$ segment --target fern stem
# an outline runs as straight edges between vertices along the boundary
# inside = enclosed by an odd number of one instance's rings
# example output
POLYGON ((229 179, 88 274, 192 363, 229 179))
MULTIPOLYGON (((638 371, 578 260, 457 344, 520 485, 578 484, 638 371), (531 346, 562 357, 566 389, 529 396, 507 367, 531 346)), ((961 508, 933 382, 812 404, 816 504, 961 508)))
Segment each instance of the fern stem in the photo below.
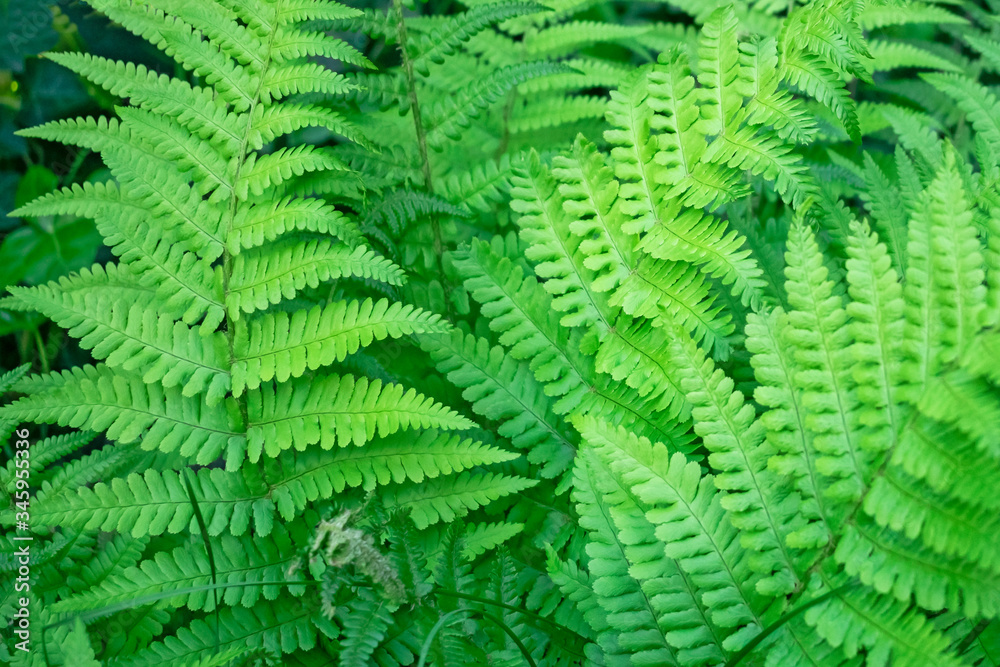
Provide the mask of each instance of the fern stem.
MULTIPOLYGON (((235 365, 235 325, 228 306, 233 261, 228 243, 239 202, 235 187, 239 180, 242 170, 246 163, 248 154, 248 143, 255 110, 260 100, 260 92, 267 72, 271 63, 275 31, 271 31, 268 37, 266 55, 262 61, 260 79, 245 115, 247 120, 237 155, 225 227, 226 233, 223 246, 223 266, 222 270, 223 292, 223 304, 225 316, 225 333, 228 350, 230 369, 235 365)), ((244 433, 249 429, 249 419, 246 391, 236 399, 242 422, 244 433)), ((259 466, 262 480, 268 485, 265 461, 262 456, 259 466)), ((281 10, 282 0, 278 0, 273 9, 276 18, 281 10)))
MULTIPOLYGON (((214 554, 204 518, 190 479, 194 474, 190 467, 185 470, 184 480, 186 488, 206 551, 211 575, 211 581, 213 585, 217 585, 217 568, 215 563, 214 554)), ((212 590, 216 621, 215 630, 215 649, 218 653, 221 642, 220 635, 221 622, 217 588, 212 590)))
POLYGON ((34 340, 38 351, 40 363, 41 371, 47 375, 50 371, 50 366, 44 342, 41 336, 39 327, 35 327, 32 331, 34 340))
POLYGON ((439 588, 432 589, 432 594, 456 598, 489 605, 520 613, 535 620, 543 623, 568 634, 574 636, 585 643, 590 641, 569 628, 536 613, 523 608, 511 605, 487 598, 462 593, 439 588))
POLYGON ((509 92, 507 100, 503 110, 502 121, 502 135, 495 154, 495 158, 498 162, 508 149, 510 137, 510 117, 517 98, 517 88, 515 87, 509 92))
MULTIPOLYGON (((425 181, 425 187, 428 193, 434 194, 432 174, 423 122, 416 87, 416 79, 412 62, 407 51, 407 31, 403 13, 402 0, 393 0, 393 9, 396 16, 398 35, 397 42, 407 83, 407 91, 419 149, 425 181)), ((440 233, 435 238, 440 241, 440 233)))
MULTIPOLYGON (((416 78, 412 61, 407 50, 407 31, 403 13, 402 0, 394 0, 392 5, 397 24, 397 43, 407 84, 407 92, 422 164, 426 193, 434 195, 432 171, 416 85, 416 78)), ((446 281, 443 263, 443 243, 440 225, 436 217, 431 215, 430 220, 437 268, 442 286, 446 293, 445 304, 450 316, 450 302, 447 297, 446 281)))
POLYGON ((992 622, 993 619, 981 619, 973 629, 958 645, 955 650, 955 653, 960 656, 971 647, 971 646, 992 622))
POLYGON ((858 582, 853 582, 841 586, 795 608, 785 614, 750 641, 726 663, 725 667, 734 667, 738 664, 768 637, 789 621, 809 609, 833 597, 858 586, 858 582))
POLYGON ((432 629, 422 647, 417 667, 422 667, 426 665, 427 657, 435 637, 444 626, 450 617, 463 612, 478 616, 495 624, 512 639, 528 663, 530 667, 538 667, 523 643, 509 626, 500 619, 490 614, 471 609, 457 609, 443 615, 432 629))

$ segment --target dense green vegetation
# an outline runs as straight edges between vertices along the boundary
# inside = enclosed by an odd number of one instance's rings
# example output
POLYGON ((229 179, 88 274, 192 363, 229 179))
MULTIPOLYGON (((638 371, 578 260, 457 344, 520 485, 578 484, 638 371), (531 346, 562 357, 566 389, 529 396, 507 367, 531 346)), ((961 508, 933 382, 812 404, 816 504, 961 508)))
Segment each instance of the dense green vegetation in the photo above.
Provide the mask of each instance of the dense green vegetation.
POLYGON ((1 10, 14 28, 0 62, 0 176, 9 217, 0 226, 2 408, 0 615, 16 629, 22 608, 30 611, 30 642, 6 632, 0 657, 14 665, 673 666, 1000 666, 1000 300, 1000 22, 993 4, 888 0, 597 2, 591 0, 340 3, 316 0, 87 0, 93 10, 14 1, 1 10))

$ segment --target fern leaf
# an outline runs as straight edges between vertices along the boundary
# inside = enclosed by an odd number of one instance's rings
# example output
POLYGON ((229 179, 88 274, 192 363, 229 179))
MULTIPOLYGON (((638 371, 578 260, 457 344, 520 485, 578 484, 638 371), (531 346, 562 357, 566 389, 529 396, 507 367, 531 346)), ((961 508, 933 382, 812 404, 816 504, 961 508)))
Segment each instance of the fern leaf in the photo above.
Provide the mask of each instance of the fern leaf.
POLYGON ((393 622, 392 614, 395 605, 386 600, 377 598, 373 593, 365 591, 347 603, 344 609, 343 620, 343 631, 341 641, 340 660, 346 664, 367 664, 375 650, 386 636, 388 628, 393 622))
POLYGON ((354 87, 344 75, 330 70, 317 63, 293 63, 269 69, 261 85, 260 96, 264 101, 277 100, 300 94, 319 93, 334 95, 343 95, 351 91, 354 87))
POLYGON ((365 144, 366 140, 360 129, 356 128, 342 113, 319 106, 302 104, 287 103, 277 106, 256 106, 253 112, 247 140, 249 146, 258 150, 278 137, 308 127, 320 127, 325 128, 356 143, 365 144))
POLYGON ((867 662, 914 667, 927 664, 927 659, 943 667, 959 667, 963 662, 945 653, 947 639, 932 626, 925 616, 913 608, 891 597, 863 589, 836 593, 832 599, 811 608, 805 612, 805 619, 828 642, 835 647, 840 647, 849 658, 855 657, 862 646, 867 652, 867 662))
POLYGON ((79 339, 82 349, 91 349, 94 357, 103 360, 111 367, 119 367, 128 372, 144 371, 142 378, 145 383, 162 383, 165 388, 181 386, 185 398, 205 392, 208 406, 216 405, 228 391, 230 382, 222 361, 225 357, 225 342, 221 334, 201 334, 168 316, 126 299, 109 290, 67 291, 65 282, 63 289, 48 285, 31 288, 12 288, 11 293, 24 303, 44 314, 79 339))
POLYGON ((778 62, 777 45, 773 38, 753 40, 739 44, 740 54, 741 76, 747 79, 746 90, 750 95, 746 105, 745 120, 750 125, 771 125, 777 132, 779 137, 797 143, 810 143, 817 130, 816 121, 801 102, 786 91, 778 88, 778 62))
POLYGON ((408 509, 415 525, 420 529, 441 521, 450 522, 498 498, 530 488, 539 482, 534 480, 491 473, 474 474, 469 471, 447 479, 435 479, 419 485, 405 484, 398 487, 390 487, 384 490, 386 507, 408 509))
POLYGON ((105 58, 77 52, 58 52, 46 54, 48 58, 80 74, 117 96, 128 97, 133 104, 155 113, 170 117, 202 138, 213 142, 229 151, 237 150, 241 142, 241 132, 235 118, 229 115, 222 100, 217 101, 211 89, 193 86, 184 81, 155 73, 144 66, 110 60, 105 58))
POLYGON ((243 250, 260 246, 267 242, 273 241, 283 234, 293 231, 304 231, 335 235, 354 247, 360 235, 354 224, 342 213, 320 199, 284 199, 274 202, 261 202, 249 207, 241 207, 235 215, 227 241, 227 246, 231 254, 237 255, 243 250))
POLYGON ((726 135, 743 100, 738 88, 740 71, 737 37, 738 22, 733 7, 721 7, 711 14, 701 30, 698 51, 699 65, 701 69, 698 79, 703 88, 705 104, 700 107, 702 117, 698 128, 706 135, 726 135))
POLYGON ((149 646, 121 662, 124 667, 144 667, 156 665, 167 665, 178 667, 209 657, 219 650, 261 648, 276 656, 292 653, 298 649, 309 650, 317 644, 317 625, 326 636, 336 636, 335 629, 318 614, 301 605, 259 604, 252 609, 228 608, 220 612, 218 626, 214 615, 194 621, 187 627, 183 627, 164 639, 149 646), (216 645, 216 634, 221 641, 216 645))
POLYGON ((252 249, 237 256, 233 264, 234 277, 230 280, 227 301, 231 320, 240 319, 240 313, 252 313, 293 297, 307 286, 315 288, 322 282, 348 277, 372 279, 399 286, 405 278, 403 271, 389 260, 362 246, 352 249, 325 241, 315 240, 304 242, 287 242, 270 246, 258 252, 252 249))
POLYGON ((782 69, 782 79, 800 89, 831 109, 844 125, 848 135, 853 141, 860 141, 860 126, 855 103, 850 97, 838 75, 815 56, 805 52, 796 52, 786 57, 782 69))
POLYGON ((548 547, 547 571, 551 579, 560 589, 565 599, 574 602, 595 636, 594 644, 588 644, 585 648, 585 653, 590 662, 584 662, 585 667, 609 665, 627 667, 630 663, 627 656, 622 653, 617 641, 617 634, 608 623, 607 614, 599 604, 587 572, 580 570, 574 562, 561 562, 554 550, 548 547))
POLYGON ((400 430, 416 428, 433 428, 463 430, 473 426, 472 422, 429 398, 396 384, 385 385, 379 380, 331 375, 306 381, 295 381, 275 385, 268 383, 248 393, 248 452, 251 462, 257 462, 262 452, 271 458, 294 445, 299 451, 318 443, 323 449, 363 445, 376 436, 383 437, 400 430))
MULTIPOLYGON (((172 551, 158 552, 155 558, 141 560, 138 564, 123 568, 83 594, 57 603, 52 610, 62 613, 88 610, 173 590, 180 590, 210 585, 212 577, 205 546, 198 544, 178 547, 172 551)), ((248 536, 236 537, 224 535, 212 539, 216 578, 221 583, 252 583, 256 581, 276 581, 284 578, 284 572, 295 557, 288 531, 280 527, 265 539, 255 539, 248 536)), ((228 587, 219 593, 220 602, 230 606, 254 607, 261 599, 276 600, 283 590, 281 585, 228 587)), ((192 610, 214 611, 215 605, 211 591, 183 592, 158 604, 170 607, 186 607, 192 610)), ((304 591, 303 586, 286 586, 293 595, 300 596, 304 591)), ((142 545, 146 540, 137 540, 142 545)))
POLYGON ((892 446, 902 425, 902 416, 896 404, 901 362, 898 345, 903 333, 903 298, 898 275, 892 266, 886 248, 870 233, 867 224, 852 222, 848 245, 847 277, 852 301, 847 307, 847 313, 851 318, 850 329, 855 342, 853 350, 857 361, 853 371, 862 408, 859 412, 859 420, 870 429, 864 436, 863 445, 870 451, 884 450, 892 446))
POLYGON ((929 51, 908 43, 885 40, 871 40, 868 45, 870 49, 874 65, 874 71, 885 71, 902 68, 916 68, 931 69, 955 72, 960 69, 956 64, 929 51))
POLYGON ((252 105, 254 83, 250 72, 225 56, 214 43, 204 41, 201 34, 179 18, 171 16, 156 8, 148 5, 114 3, 109 0, 95 0, 93 7, 108 16, 130 31, 151 43, 188 70, 205 78, 206 82, 219 92, 222 99, 233 106, 235 111, 242 112, 252 105))
POLYGON ((364 447, 340 448, 327 452, 310 449, 290 457, 286 455, 280 459, 284 470, 281 480, 275 483, 272 494, 277 510, 288 521, 306 508, 308 502, 330 498, 349 487, 360 487, 367 491, 392 483, 411 482, 415 484, 480 465, 487 465, 515 459, 517 455, 453 435, 427 430, 415 436, 399 433, 367 443, 364 447))
POLYGON ((945 8, 934 4, 919 2, 915 2, 904 5, 868 5, 858 13, 857 20, 860 27, 866 30, 872 30, 889 26, 919 23, 944 24, 959 24, 967 22, 962 17, 949 11, 945 8))
POLYGON ((903 379, 907 385, 900 397, 915 401, 928 380, 937 372, 942 362, 952 359, 967 347, 976 322, 984 306, 985 290, 983 284, 982 257, 965 191, 955 167, 953 155, 950 151, 930 186, 921 196, 921 210, 911 218, 907 247, 909 259, 904 290, 905 310, 903 379), (940 244, 941 252, 934 252, 940 244))
POLYGON ((300 176, 307 172, 334 170, 343 170, 347 167, 329 151, 319 148, 304 145, 291 148, 282 148, 272 153, 256 158, 252 156, 243 167, 243 172, 234 186, 238 197, 246 201, 250 193, 257 197, 295 176, 300 176))
MULTIPOLYGON (((485 77, 473 80, 466 86, 428 110, 427 141, 430 146, 439 150, 445 145, 445 139, 456 141, 460 139, 464 130, 469 127, 474 118, 520 84, 531 79, 564 72, 566 68, 558 64, 543 61, 509 65, 492 71, 485 77)), ((511 131, 518 131, 513 124, 516 120, 512 119, 511 131)))
POLYGON ((993 93, 983 86, 960 74, 950 73, 926 73, 921 76, 937 89, 954 99, 960 109, 964 111, 975 130, 995 151, 1000 148, 1000 122, 997 115, 1000 110, 1000 102, 993 93))
POLYGON ((687 209, 677 214, 669 224, 660 223, 644 236, 638 247, 655 258, 670 261, 687 262, 696 266, 702 266, 710 274, 718 278, 726 285, 732 285, 732 294, 755 311, 764 305, 764 282, 760 277, 762 273, 750 250, 743 249, 744 241, 737 231, 727 230, 724 222, 711 216, 705 216, 695 209, 687 209))
POLYGON ((712 664, 724 658, 725 654, 722 643, 728 633, 715 625, 688 574, 682 572, 674 559, 664 558, 662 542, 656 537, 655 526, 644 516, 648 507, 643 506, 632 490, 619 479, 596 467, 600 465, 593 455, 588 454, 588 465, 594 468, 595 489, 601 492, 630 565, 629 572, 640 584, 663 627, 666 640, 676 649, 677 662, 682 666, 712 664))
POLYGON ((490 420, 503 422, 496 432, 502 437, 509 438, 516 447, 529 449, 528 460, 542 466, 541 474, 546 477, 555 477, 568 469, 575 451, 575 438, 557 419, 540 383, 534 378, 527 364, 517 363, 514 357, 505 355, 503 348, 489 346, 488 341, 456 331, 448 337, 422 337, 421 346, 430 353, 440 371, 446 374, 451 382, 464 389, 463 397, 471 403, 474 410, 490 420))
POLYGON ((67 584, 75 591, 80 591, 102 585, 111 577, 134 566, 140 560, 142 552, 148 545, 148 539, 143 538, 137 539, 130 536, 119 534, 93 555, 93 559, 82 568, 79 573, 67 577, 67 584))
POLYGON ((326 307, 317 306, 307 311, 297 311, 290 316, 282 312, 264 315, 245 324, 243 319, 238 321, 235 336, 236 361, 233 367, 233 391, 238 397, 246 388, 254 389, 275 377, 280 382, 303 375, 307 369, 312 370, 339 361, 375 340, 400 337, 412 333, 438 333, 446 330, 438 315, 425 312, 408 305, 367 299, 363 301, 338 302, 326 307))
POLYGON ((110 445, 73 460, 56 470, 42 482, 35 495, 35 499, 40 502, 45 499, 115 475, 127 474, 137 469, 142 469, 142 464, 150 461, 150 456, 135 445, 110 445))
POLYGON ((906 231, 908 220, 899 187, 888 178, 867 152, 865 158, 865 182, 870 184, 868 190, 862 194, 873 219, 871 223, 873 230, 886 245, 897 271, 905 272, 906 262, 906 231))
POLYGON ((366 68, 375 68, 374 64, 363 55, 355 48, 341 39, 332 38, 324 33, 297 29, 292 31, 284 30, 279 30, 272 41, 270 55, 278 63, 314 56, 319 56, 366 68))
POLYGON ((165 312, 172 313, 189 324, 205 316, 206 330, 224 318, 221 301, 221 289, 217 289, 215 277, 210 269, 200 263, 195 255, 172 243, 173 237, 143 220, 146 212, 140 202, 126 198, 114 185, 97 183, 72 186, 42 197, 16 212, 26 215, 80 215, 95 218, 97 227, 114 253, 122 258, 121 264, 81 270, 81 278, 109 284, 132 284, 155 287, 165 312), (102 281, 101 274, 105 274, 108 280, 102 281))
POLYGON ((240 451, 245 449, 245 436, 237 430, 238 412, 234 414, 235 406, 226 400, 226 410, 211 410, 203 407, 200 400, 183 396, 178 388, 164 388, 156 384, 146 384, 140 379, 118 375, 106 366, 86 366, 51 375, 52 384, 44 394, 28 396, 0 409, 0 416, 23 421, 30 420, 107 432, 107 438, 127 443, 142 438, 143 449, 177 452, 202 464, 210 463, 224 451, 240 451))
MULTIPOLYGON (((824 547, 832 540, 833 533, 824 492, 823 479, 817 468, 816 461, 818 455, 813 440, 813 435, 806 423, 807 409, 803 400, 803 386, 799 379, 801 368, 794 355, 784 344, 789 319, 782 310, 777 308, 766 315, 748 314, 746 349, 754 354, 751 360, 759 385, 754 391, 754 400, 769 409, 758 420, 766 429, 767 443, 775 449, 768 460, 768 467, 781 475, 790 477, 800 495, 802 525, 787 534, 786 543, 793 548, 812 549, 824 547)), ((805 556, 803 564, 811 559, 805 556)))
POLYGON ((488 551, 494 549, 513 537, 521 533, 525 524, 519 523, 497 522, 499 523, 485 523, 469 525, 463 538, 463 555, 471 560, 488 551))
MULTIPOLYGON (((87 530, 99 528, 127 533, 137 538, 182 532, 195 524, 193 507, 180 474, 173 471, 146 470, 142 475, 133 473, 124 478, 114 478, 108 483, 97 483, 93 489, 85 487, 69 490, 61 495, 49 495, 35 506, 32 516, 41 525, 61 525, 87 530)), ((267 488, 258 494, 251 490, 241 475, 231 476, 219 468, 201 470, 192 483, 210 535, 215 536, 227 531, 236 536, 246 533, 252 515, 256 520, 256 529, 263 535, 269 534, 268 523, 259 515, 273 508, 273 503, 261 497, 267 488)))

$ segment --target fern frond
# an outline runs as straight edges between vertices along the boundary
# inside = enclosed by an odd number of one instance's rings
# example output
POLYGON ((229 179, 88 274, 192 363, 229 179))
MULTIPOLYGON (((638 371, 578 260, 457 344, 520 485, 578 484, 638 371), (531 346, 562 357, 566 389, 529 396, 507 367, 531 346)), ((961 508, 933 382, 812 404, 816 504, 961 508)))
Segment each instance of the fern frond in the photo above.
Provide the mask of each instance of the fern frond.
MULTIPOLYGON (((146 470, 142 475, 133 473, 124 478, 114 478, 107 483, 100 482, 92 489, 85 487, 73 489, 58 495, 50 495, 35 505, 32 516, 42 525, 63 525, 84 530, 100 529, 108 531, 117 530, 137 538, 182 532, 195 524, 193 507, 180 474, 173 471, 146 470)), ((255 520, 255 528, 262 536, 270 533, 273 502, 263 497, 266 487, 254 493, 242 475, 227 475, 221 468, 200 470, 192 482, 209 534, 215 536, 227 531, 236 536, 246 533, 252 515, 255 520)))
POLYGON ((921 75, 923 79, 940 91, 951 97, 965 114, 976 131, 995 151, 1000 149, 1000 121, 997 114, 1000 113, 1000 102, 989 89, 961 74, 953 73, 926 73, 921 75))
POLYGON ((967 22, 962 17, 949 11, 945 8, 935 4, 920 2, 914 2, 903 5, 879 5, 875 4, 867 5, 858 13, 857 18, 858 23, 861 28, 869 31, 884 27, 917 23, 944 24, 961 24, 967 22))
POLYGON ((353 247, 357 245, 360 235, 354 223, 343 214, 321 200, 296 198, 269 202, 259 202, 252 206, 241 208, 234 217, 228 239, 227 246, 231 254, 237 255, 243 250, 260 246, 267 242, 273 241, 283 234, 294 231, 334 234, 353 247))
POLYGON ((771 125, 777 132, 779 137, 798 143, 810 143, 817 130, 816 121, 800 101, 778 86, 779 80, 777 45, 773 38, 753 40, 739 44, 740 54, 741 76, 747 79, 746 91, 750 96, 746 106, 746 123, 753 125, 771 125))
MULTIPOLYGON (((629 657, 634 656, 649 664, 676 665, 677 661, 675 651, 667 641, 652 601, 629 571, 629 565, 624 548, 617 535, 617 530, 600 495, 594 480, 594 472, 581 458, 574 467, 574 497, 580 517, 580 525, 587 530, 589 540, 586 549, 589 560, 588 567, 593 578, 593 593, 605 614, 602 620, 617 631, 613 644, 606 639, 601 643, 609 665, 629 665, 629 657)), ((595 628, 601 635, 601 628, 595 628)))
POLYGON ((267 191, 283 192, 278 186, 292 178, 308 172, 336 170, 347 170, 346 166, 330 150, 305 145, 289 148, 282 148, 272 153, 249 158, 244 165, 239 179, 234 185, 236 196, 245 201, 251 196, 259 197, 267 191))
POLYGON ((738 87, 740 70, 737 37, 738 22, 733 7, 727 6, 715 10, 709 17, 702 28, 699 41, 698 54, 700 72, 697 78, 702 87, 704 104, 700 107, 701 117, 698 128, 706 135, 725 135, 731 127, 733 118, 742 104, 742 95, 738 87))
POLYGON ((874 65, 874 71, 885 71, 903 68, 918 68, 940 70, 953 72, 960 71, 959 67, 951 61, 941 57, 934 53, 909 43, 886 40, 871 40, 868 45, 871 52, 874 65))
POLYGON ((854 377, 847 317, 840 296, 835 293, 813 234, 800 222, 790 230, 786 256, 789 300, 793 308, 788 313, 789 326, 785 330, 787 344, 793 345, 795 358, 801 369, 798 374, 804 390, 803 403, 808 410, 806 425, 814 435, 813 444, 820 454, 816 462, 817 471, 832 479, 826 491, 830 506, 830 515, 836 524, 842 518, 834 507, 844 508, 859 499, 870 480, 872 469, 872 453, 864 449, 858 413, 859 404, 854 377))
POLYGON ((909 259, 904 290, 905 310, 903 379, 907 386, 900 396, 912 401, 945 361, 955 358, 968 345, 976 320, 984 307, 985 289, 983 285, 982 256, 965 190, 955 166, 953 154, 949 151, 929 188, 921 194, 919 211, 911 218, 907 247, 909 259))
POLYGON ((758 420, 765 427, 767 442, 774 450, 768 460, 768 467, 779 474, 790 478, 800 495, 801 504, 799 510, 802 524, 786 535, 786 542, 791 548, 812 549, 825 547, 834 536, 823 484, 824 479, 817 469, 814 436, 806 422, 808 410, 804 403, 801 367, 792 350, 785 346, 788 316, 778 307, 766 315, 748 314, 746 348, 753 354, 751 361, 759 385, 754 391, 754 399, 768 409, 758 420))
POLYGON ((390 626, 393 622, 392 614, 396 605, 386 599, 380 599, 370 592, 366 591, 349 601, 344 610, 343 623, 343 634, 341 641, 340 660, 346 664, 367 664, 375 650, 384 639, 390 626))
POLYGON ((840 647, 848 658, 857 656, 860 648, 866 649, 869 661, 875 659, 878 663, 917 667, 929 659, 943 667, 958 667, 963 663, 945 652, 948 642, 944 635, 938 632, 925 616, 912 607, 888 595, 881 595, 869 589, 856 589, 837 593, 836 584, 842 585, 846 577, 840 577, 834 585, 828 578, 827 587, 835 593, 833 598, 805 611, 805 619, 828 642, 835 647, 840 647))
POLYGON ((621 25, 595 21, 567 21, 536 31, 525 33, 524 44, 525 55, 532 58, 546 58, 553 59, 573 54, 582 47, 589 47, 602 42, 613 42, 634 39, 649 31, 649 27, 644 25, 621 25))
MULTIPOLYGON (((472 120, 520 84, 535 78, 565 72, 566 68, 556 63, 537 61, 539 62, 518 63, 491 71, 488 76, 473 81, 428 110, 427 141, 430 146, 439 150, 443 148, 446 139, 456 141, 460 139, 464 130, 470 126, 472 120)), ((517 117, 513 117, 511 127, 513 131, 519 131, 515 125, 517 117)))
POLYGON ((688 574, 682 571, 673 559, 664 557, 663 543, 655 535, 655 527, 645 516, 646 507, 622 481, 598 467, 603 465, 589 452, 588 465, 594 467, 595 490, 601 493, 613 521, 630 567, 629 572, 639 582, 660 622, 670 621, 664 629, 665 638, 676 650, 677 663, 681 665, 705 665, 723 659, 726 653, 721 644, 728 633, 715 625, 688 574))
POLYGON ((425 76, 429 73, 431 63, 440 63, 459 46, 490 25, 515 17, 540 11, 543 7, 532 2, 500 1, 476 5, 466 12, 448 18, 437 28, 413 40, 409 47, 413 53, 412 63, 417 72, 425 76))
POLYGON ((104 582, 118 573, 134 566, 140 560, 142 553, 148 545, 148 538, 134 538, 128 535, 116 535, 113 540, 104 545, 101 549, 94 552, 93 559, 81 568, 79 572, 67 577, 67 584, 75 591, 81 591, 104 584, 104 582))
POLYGON ((853 371, 860 403, 859 419, 868 429, 863 438, 863 446, 870 451, 886 450, 892 447, 902 426, 903 418, 897 405, 901 358, 898 342, 903 336, 903 309, 902 288, 885 246, 870 231, 867 224, 852 222, 848 244, 847 277, 851 299, 846 310, 851 319, 849 326, 855 342, 852 348, 856 361, 853 371))
POLYGON ((787 55, 781 66, 782 79, 803 91, 831 109, 844 126, 851 140, 860 141, 860 126, 855 103, 850 97, 839 76, 815 56, 805 52, 800 51, 787 55))
POLYGON ((785 545, 785 534, 799 527, 796 515, 799 502, 796 494, 791 494, 779 484, 768 468, 768 448, 762 446, 765 434, 763 424, 755 418, 754 409, 734 387, 734 382, 712 363, 688 336, 678 331, 671 342, 670 352, 676 363, 683 387, 691 403, 695 432, 702 436, 703 443, 710 453, 709 462, 716 471, 714 484, 722 493, 721 505, 729 511, 733 525, 741 531, 741 544, 756 551, 751 567, 763 577, 756 586, 764 595, 778 595, 790 592, 797 583, 797 558, 785 545))
POLYGON ((50 52, 46 57, 74 71, 119 97, 128 97, 133 104, 157 114, 161 114, 172 118, 198 136, 224 149, 231 151, 236 150, 240 144, 241 134, 237 121, 228 114, 222 100, 216 101, 211 89, 198 86, 193 86, 182 80, 161 75, 149 70, 145 66, 122 62, 78 52, 50 52))
MULTIPOLYGON (((82 594, 55 604, 53 611, 61 613, 87 610, 140 598, 147 595, 208 585, 213 582, 205 547, 201 544, 179 546, 172 551, 158 552, 155 558, 141 560, 137 564, 122 568, 82 594)), ((245 535, 238 538, 227 534, 214 538, 212 546, 217 580, 221 583, 252 583, 256 581, 279 581, 285 578, 284 572, 295 557, 289 532, 279 526, 268 538, 256 539, 245 535)), ((301 586, 272 585, 230 587, 220 591, 219 601, 230 606, 254 607, 262 599, 276 600, 284 588, 297 598, 306 590, 301 586)), ((211 591, 183 592, 158 604, 169 607, 186 607, 192 610, 214 611, 215 605, 211 591)), ((145 544, 146 540, 133 540, 139 544, 145 544)))

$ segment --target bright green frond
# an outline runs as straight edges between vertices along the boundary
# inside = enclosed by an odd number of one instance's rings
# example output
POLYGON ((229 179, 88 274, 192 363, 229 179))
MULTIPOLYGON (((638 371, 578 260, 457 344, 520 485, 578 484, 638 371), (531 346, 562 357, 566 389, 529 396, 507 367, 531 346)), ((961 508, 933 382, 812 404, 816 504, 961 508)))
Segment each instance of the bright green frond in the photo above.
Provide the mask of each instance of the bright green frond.
POLYGON ((472 427, 472 422, 429 398, 397 384, 384 385, 380 380, 331 375, 303 381, 292 381, 279 384, 265 383, 260 388, 248 392, 248 452, 251 462, 257 462, 262 452, 271 457, 294 446, 299 451, 318 443, 323 449, 364 445, 377 435, 382 438, 399 430, 419 428, 431 428, 463 430, 472 427))
POLYGON ((238 397, 246 388, 253 389, 274 378, 281 382, 343 359, 376 340, 401 337, 414 333, 442 333, 447 330, 439 315, 426 312, 408 305, 383 299, 377 302, 367 299, 363 302, 355 301, 336 302, 326 307, 317 306, 309 310, 299 310, 290 315, 284 312, 270 313, 248 321, 242 319, 238 321, 235 339, 236 360, 232 370, 234 392, 238 397))
POLYGON ((662 446, 594 420, 583 420, 580 424, 584 439, 608 468, 646 506, 645 518, 655 526, 655 534, 663 542, 666 555, 674 559, 700 593, 714 623, 730 633, 723 642, 725 650, 737 650, 764 628, 760 613, 765 604, 755 589, 756 577, 749 566, 749 554, 739 546, 739 538, 715 492, 711 477, 703 476, 697 463, 689 462, 679 452, 670 457, 662 446))
POLYGON ((314 288, 323 282, 349 277, 372 279, 399 286, 406 279, 402 269, 389 260, 362 245, 353 249, 327 241, 313 240, 309 241, 290 241, 244 252, 237 256, 233 264, 235 277, 230 281, 227 302, 231 319, 240 319, 241 313, 253 313, 292 298, 307 286, 314 288))
POLYGON ((239 429, 239 415, 230 399, 224 403, 225 409, 209 409, 201 399, 183 396, 179 388, 165 388, 158 384, 145 384, 141 379, 117 374, 106 366, 86 366, 51 375, 51 383, 44 393, 28 396, 0 409, 0 416, 21 421, 35 421, 105 432, 109 439, 127 443, 141 438, 143 449, 178 453, 204 465, 214 460, 225 451, 231 456, 245 449, 245 437, 239 429))
POLYGON ((482 473, 464 472, 454 477, 432 479, 422 484, 405 483, 397 487, 388 487, 383 491, 386 507, 408 510, 418 530, 441 521, 450 522, 498 498, 523 491, 537 484, 537 480, 533 480, 494 473, 482 473))

